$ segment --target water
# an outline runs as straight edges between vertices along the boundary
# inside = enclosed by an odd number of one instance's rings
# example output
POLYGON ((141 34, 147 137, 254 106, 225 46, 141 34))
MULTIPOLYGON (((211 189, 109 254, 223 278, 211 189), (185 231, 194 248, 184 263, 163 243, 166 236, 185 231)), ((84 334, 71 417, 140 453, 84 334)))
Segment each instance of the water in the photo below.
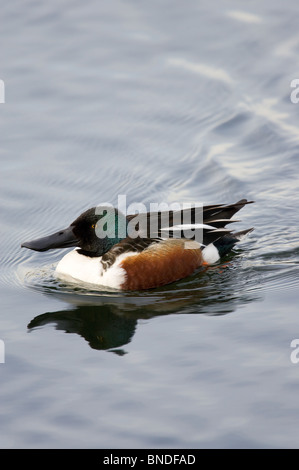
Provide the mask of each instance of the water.
POLYGON ((12 1, 1 6, 1 78, 5 84, 5 104, 1 104, 1 252, 0 291, 1 295, 0 338, 5 342, 5 364, 0 363, 0 448, 65 447, 106 448, 298 447, 299 389, 299 364, 291 362, 291 341, 299 336, 298 301, 299 272, 298 213, 298 152, 299 148, 298 105, 290 100, 292 79, 299 78, 298 59, 299 40, 297 2, 216 2, 144 1, 78 2, 12 1), (127 196, 127 203, 178 202, 230 203, 244 197, 257 201, 240 212, 239 229, 255 226, 255 231, 220 265, 164 288, 138 293, 101 292, 56 281, 53 268, 64 252, 35 253, 20 248, 20 242, 64 228, 84 210, 101 202, 116 203, 119 193, 127 196))

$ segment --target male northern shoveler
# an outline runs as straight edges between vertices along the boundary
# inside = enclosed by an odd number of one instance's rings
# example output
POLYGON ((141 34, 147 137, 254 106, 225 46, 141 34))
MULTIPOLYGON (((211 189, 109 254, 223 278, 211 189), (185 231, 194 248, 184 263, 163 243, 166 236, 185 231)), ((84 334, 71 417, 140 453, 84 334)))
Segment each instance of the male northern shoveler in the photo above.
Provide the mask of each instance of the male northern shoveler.
POLYGON ((235 245, 242 237, 254 229, 249 229, 238 232, 232 232, 224 227, 229 223, 236 222, 230 218, 245 205, 254 202, 243 199, 236 203, 227 205, 222 204, 205 206, 200 208, 202 212, 202 224, 197 224, 196 228, 202 231, 202 244, 195 240, 183 238, 175 238, 182 230, 184 225, 177 224, 178 216, 182 222, 185 211, 189 210, 189 216, 194 227, 196 219, 196 208, 167 212, 169 226, 165 229, 162 223, 164 212, 139 214, 137 224, 142 225, 140 215, 148 222, 154 214, 157 224, 155 237, 149 230, 152 225, 147 223, 145 233, 139 232, 137 238, 133 238, 128 235, 128 226, 135 222, 137 215, 124 215, 116 209, 107 208, 100 212, 94 207, 84 212, 66 229, 46 237, 23 243, 21 246, 37 251, 44 251, 56 248, 78 247, 63 257, 57 266, 56 271, 60 276, 67 277, 92 284, 126 290, 136 290, 153 288, 167 284, 191 275, 198 267, 215 263, 235 245), (107 236, 107 223, 114 227, 113 236, 107 236), (106 225, 102 223, 104 215, 109 217, 105 219, 106 225), (168 229, 168 237, 163 236, 168 229))

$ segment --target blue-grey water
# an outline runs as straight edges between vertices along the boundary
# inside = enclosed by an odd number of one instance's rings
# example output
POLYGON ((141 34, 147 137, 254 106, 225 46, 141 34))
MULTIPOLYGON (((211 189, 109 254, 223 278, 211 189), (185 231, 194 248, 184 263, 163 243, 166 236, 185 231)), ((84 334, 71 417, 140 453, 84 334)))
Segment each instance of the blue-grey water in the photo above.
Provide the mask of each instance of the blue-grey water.
POLYGON ((0 171, 1 237, 0 293, 1 297, 0 338, 5 343, 5 363, 0 363, 0 448, 146 448, 299 447, 299 356, 290 341, 299 338, 299 245, 298 241, 299 133, 299 94, 290 82, 299 78, 298 1, 217 1, 212 2, 168 0, 154 1, 112 0, 108 2, 68 0, 47 2, 12 0, 1 5, 0 36, 0 78, 5 84, 5 103, 1 105, 0 171), (226 266, 219 265, 163 288, 138 293, 98 292, 61 283, 54 276, 55 264, 67 250, 38 253, 19 248, 22 241, 51 233, 69 225, 82 211, 101 202, 116 203, 119 193, 127 196, 127 203, 176 202, 231 203, 244 197, 257 201, 241 210, 237 229, 256 228, 225 260, 226 266))

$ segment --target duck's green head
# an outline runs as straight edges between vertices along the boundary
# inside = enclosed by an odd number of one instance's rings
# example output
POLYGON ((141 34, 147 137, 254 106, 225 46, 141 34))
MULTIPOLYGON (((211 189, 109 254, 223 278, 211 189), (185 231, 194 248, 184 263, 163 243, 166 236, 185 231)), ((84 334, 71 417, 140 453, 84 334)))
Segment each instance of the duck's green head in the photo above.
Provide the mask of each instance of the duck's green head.
POLYGON ((116 209, 110 206, 98 206, 87 210, 78 217, 68 228, 55 233, 49 236, 23 243, 21 246, 37 251, 46 251, 50 249, 71 247, 75 246, 80 248, 79 252, 90 257, 101 256, 109 250, 112 246, 119 242, 127 236, 127 220, 125 216, 116 209))

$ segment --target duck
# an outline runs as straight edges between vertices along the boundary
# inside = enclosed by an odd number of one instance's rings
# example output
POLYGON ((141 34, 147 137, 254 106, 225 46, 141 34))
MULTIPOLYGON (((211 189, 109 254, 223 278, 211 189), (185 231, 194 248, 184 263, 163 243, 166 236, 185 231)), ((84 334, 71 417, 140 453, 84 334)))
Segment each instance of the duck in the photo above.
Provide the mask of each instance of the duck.
POLYGON ((187 277, 203 268, 214 264, 231 251, 235 244, 244 238, 253 228, 235 232, 226 228, 227 224, 240 221, 231 219, 243 206, 255 202, 242 199, 232 204, 217 204, 165 212, 161 211, 126 215, 112 206, 105 205, 90 208, 84 212, 66 228, 48 236, 21 243, 21 247, 40 252, 55 249, 77 247, 63 256, 56 266, 56 273, 59 278, 96 285, 100 289, 104 287, 126 291, 134 291, 151 289, 166 285, 187 277), (196 222, 199 212, 201 216, 201 224, 196 222), (188 215, 190 224, 183 223, 188 215), (199 233, 200 237, 195 236, 199 233))

